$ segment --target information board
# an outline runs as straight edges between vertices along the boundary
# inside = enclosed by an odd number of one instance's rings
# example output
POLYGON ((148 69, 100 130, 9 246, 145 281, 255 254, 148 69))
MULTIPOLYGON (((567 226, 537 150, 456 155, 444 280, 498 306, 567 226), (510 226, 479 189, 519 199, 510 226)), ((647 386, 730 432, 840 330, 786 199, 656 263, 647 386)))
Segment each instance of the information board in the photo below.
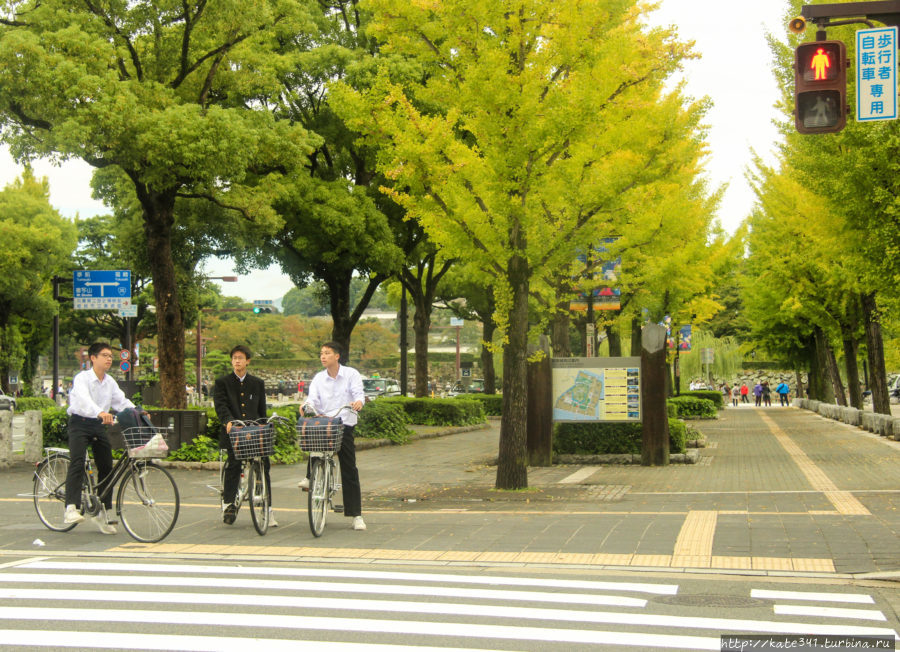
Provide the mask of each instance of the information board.
POLYGON ((116 310, 121 308, 124 302, 130 303, 131 293, 131 270, 75 270, 73 274, 73 305, 74 309, 116 310))
POLYGON ((640 371, 640 357, 618 357, 614 358, 554 358, 551 362, 552 374, 553 422, 641 422, 640 371))

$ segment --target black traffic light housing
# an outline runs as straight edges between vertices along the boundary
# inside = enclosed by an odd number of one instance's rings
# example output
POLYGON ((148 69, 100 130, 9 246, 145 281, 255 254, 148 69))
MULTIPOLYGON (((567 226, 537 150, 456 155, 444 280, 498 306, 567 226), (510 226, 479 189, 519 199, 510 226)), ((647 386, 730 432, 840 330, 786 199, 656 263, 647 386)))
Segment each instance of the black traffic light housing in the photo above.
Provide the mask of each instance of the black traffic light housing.
POLYGON ((846 78, 847 70, 846 45, 841 41, 831 40, 802 43, 796 48, 794 65, 795 77, 795 125, 798 132, 806 134, 834 133, 842 130, 846 123, 847 110, 846 99, 846 78))

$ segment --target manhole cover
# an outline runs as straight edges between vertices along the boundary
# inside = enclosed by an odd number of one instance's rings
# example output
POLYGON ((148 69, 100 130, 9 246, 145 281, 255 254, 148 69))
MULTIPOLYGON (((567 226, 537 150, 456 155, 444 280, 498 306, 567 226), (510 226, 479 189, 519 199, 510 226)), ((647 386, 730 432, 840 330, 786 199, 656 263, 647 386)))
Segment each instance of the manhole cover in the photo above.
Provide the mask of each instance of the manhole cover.
POLYGON ((662 596, 653 599, 654 602, 682 606, 735 608, 766 606, 767 602, 763 600, 739 596, 700 594, 681 594, 683 595, 666 596, 662 596))

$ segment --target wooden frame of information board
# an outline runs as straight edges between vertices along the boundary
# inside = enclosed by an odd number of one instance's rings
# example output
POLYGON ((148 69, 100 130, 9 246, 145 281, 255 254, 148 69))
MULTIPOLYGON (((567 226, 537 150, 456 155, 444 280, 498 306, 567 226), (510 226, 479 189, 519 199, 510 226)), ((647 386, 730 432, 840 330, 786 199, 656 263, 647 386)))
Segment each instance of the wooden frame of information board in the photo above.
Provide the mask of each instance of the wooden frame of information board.
POLYGON ((641 422, 640 357, 586 358, 555 358, 551 359, 553 422, 641 422))

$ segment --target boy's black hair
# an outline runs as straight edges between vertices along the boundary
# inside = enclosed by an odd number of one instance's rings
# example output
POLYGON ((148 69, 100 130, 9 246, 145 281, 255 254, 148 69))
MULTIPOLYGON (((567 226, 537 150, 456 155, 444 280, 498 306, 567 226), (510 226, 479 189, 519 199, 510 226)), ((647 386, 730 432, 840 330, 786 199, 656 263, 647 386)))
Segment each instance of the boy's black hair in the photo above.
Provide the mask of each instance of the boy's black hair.
POLYGON ((325 348, 326 347, 331 349, 340 356, 344 355, 343 354, 343 350, 341 345, 337 342, 333 341, 330 341, 323 344, 321 348, 325 348))
POLYGON ((230 350, 229 358, 233 357, 236 352, 242 352, 245 356, 247 360, 250 360, 252 356, 250 349, 244 345, 237 345, 230 350))
POLYGON ((88 349, 88 354, 89 358, 99 356, 103 350, 112 350, 111 346, 105 342, 94 342, 88 349))

